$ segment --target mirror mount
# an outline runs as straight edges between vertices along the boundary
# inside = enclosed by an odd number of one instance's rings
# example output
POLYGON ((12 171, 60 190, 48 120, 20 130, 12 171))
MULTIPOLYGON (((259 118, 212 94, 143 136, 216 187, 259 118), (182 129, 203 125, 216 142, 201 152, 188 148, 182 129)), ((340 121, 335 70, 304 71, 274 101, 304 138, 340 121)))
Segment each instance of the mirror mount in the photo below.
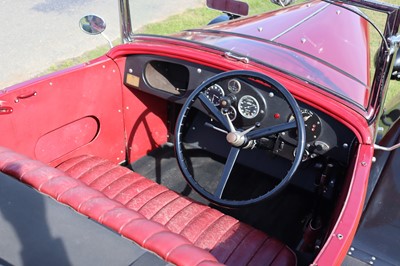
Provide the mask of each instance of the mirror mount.
POLYGON ((81 29, 81 30, 90 35, 97 35, 101 34, 107 41, 112 49, 113 46, 112 43, 108 37, 104 34, 104 30, 106 29, 106 24, 104 19, 99 16, 92 14, 82 17, 79 21, 79 25, 81 29))
POLYGON ((296 1, 294 0, 270 0, 272 3, 280 6, 285 7, 294 3, 296 1))

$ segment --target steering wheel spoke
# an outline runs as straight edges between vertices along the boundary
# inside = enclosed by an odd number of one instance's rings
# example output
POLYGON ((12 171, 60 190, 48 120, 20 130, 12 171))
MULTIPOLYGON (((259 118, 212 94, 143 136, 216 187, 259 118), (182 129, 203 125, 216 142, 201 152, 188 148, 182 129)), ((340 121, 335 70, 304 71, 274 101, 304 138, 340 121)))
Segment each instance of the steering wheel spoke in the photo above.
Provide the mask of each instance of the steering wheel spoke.
POLYGON ((277 125, 259 129, 250 132, 246 135, 248 139, 252 140, 261 138, 262 137, 267 137, 275 134, 293 129, 295 129, 297 126, 295 121, 290 121, 292 122, 289 122, 277 125))
POLYGON ((213 103, 202 93, 199 93, 198 98, 203 104, 206 109, 217 119, 217 121, 221 123, 225 129, 229 131, 230 129, 230 125, 227 119, 213 103))
POLYGON ((214 195, 220 199, 222 198, 223 192, 228 181, 231 173, 235 164, 237 157, 240 151, 240 149, 235 147, 232 147, 229 154, 225 164, 221 178, 216 189, 214 193, 214 195))

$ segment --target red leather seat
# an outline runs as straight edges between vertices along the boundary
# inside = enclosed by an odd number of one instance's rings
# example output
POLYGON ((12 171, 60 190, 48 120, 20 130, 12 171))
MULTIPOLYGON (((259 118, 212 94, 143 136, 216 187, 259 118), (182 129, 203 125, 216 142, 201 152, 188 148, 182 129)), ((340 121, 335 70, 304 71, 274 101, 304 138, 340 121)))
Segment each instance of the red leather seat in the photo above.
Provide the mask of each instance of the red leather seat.
POLYGON ((0 171, 15 177, 48 195, 112 229, 159 255, 167 261, 181 265, 219 264, 218 262, 234 265, 296 265, 296 258, 294 254, 287 246, 259 231, 235 219, 209 207, 192 201, 126 168, 97 157, 86 155, 73 158, 61 164, 57 169, 15 153, 4 148, 0 148, 0 171))
POLYGON ((195 245, 201 248, 208 250, 222 263, 236 265, 296 265, 296 260, 292 251, 280 242, 253 228, 233 218, 207 206, 200 204, 182 196, 126 168, 114 164, 104 159, 88 155, 85 155, 68 160, 57 167, 71 176, 84 182, 89 186, 103 193, 109 198, 121 203, 125 206, 142 214, 148 219, 163 225, 173 232, 185 237, 195 245))

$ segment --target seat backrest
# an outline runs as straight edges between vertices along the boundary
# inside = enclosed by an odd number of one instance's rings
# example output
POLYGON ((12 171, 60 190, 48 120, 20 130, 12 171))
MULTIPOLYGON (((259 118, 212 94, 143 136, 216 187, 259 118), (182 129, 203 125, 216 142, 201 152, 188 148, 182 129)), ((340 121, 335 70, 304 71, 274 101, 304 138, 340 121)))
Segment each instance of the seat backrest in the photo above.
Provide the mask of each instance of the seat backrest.
POLYGON ((69 206, 78 212, 92 219, 117 232, 123 236, 134 241, 141 246, 155 253, 165 260, 174 264, 181 265, 220 265, 216 258, 207 251, 195 246, 185 238, 168 230, 167 228, 155 222, 148 220, 141 214, 133 210, 127 208, 123 205, 106 197, 104 194, 88 186, 84 183, 67 175, 62 171, 49 166, 41 162, 34 160, 3 147, 0 147, 0 171, 21 181, 31 186, 42 193, 46 194, 58 201, 69 206))

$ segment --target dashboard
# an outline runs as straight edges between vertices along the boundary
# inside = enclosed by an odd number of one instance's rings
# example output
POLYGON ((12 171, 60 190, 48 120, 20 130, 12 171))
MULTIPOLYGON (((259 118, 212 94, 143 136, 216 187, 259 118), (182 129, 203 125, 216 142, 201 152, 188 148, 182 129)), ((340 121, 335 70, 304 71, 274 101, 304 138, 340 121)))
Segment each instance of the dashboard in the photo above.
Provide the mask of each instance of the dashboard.
MULTIPOLYGON (((283 96, 271 85, 249 80, 242 80, 239 76, 219 81, 206 88, 203 93, 211 101, 214 106, 227 113, 235 127, 246 129, 259 123, 271 126, 289 122, 294 119, 292 112, 283 96)), ((133 91, 139 90, 167 100, 171 104, 180 105, 184 103, 188 95, 207 79, 221 72, 220 70, 177 59, 150 55, 132 55, 127 58, 124 77, 124 84, 133 91)), ((349 163, 351 148, 355 139, 354 134, 345 126, 322 111, 302 102, 298 102, 304 119, 306 131, 306 150, 303 157, 303 161, 307 161, 322 157, 335 160, 345 165, 349 163)), ((294 158, 296 150, 297 134, 296 130, 289 130, 267 138, 262 138, 257 141, 257 146, 262 149, 270 151, 273 155, 290 160, 294 158)), ((200 134, 204 136, 203 146, 209 150, 217 153, 221 148, 219 143, 213 143, 209 134, 220 134, 224 132, 216 121, 210 117, 202 106, 198 104, 199 113, 193 120, 191 128, 197 128, 192 132, 188 132, 188 140, 190 140, 190 134, 200 134)))

